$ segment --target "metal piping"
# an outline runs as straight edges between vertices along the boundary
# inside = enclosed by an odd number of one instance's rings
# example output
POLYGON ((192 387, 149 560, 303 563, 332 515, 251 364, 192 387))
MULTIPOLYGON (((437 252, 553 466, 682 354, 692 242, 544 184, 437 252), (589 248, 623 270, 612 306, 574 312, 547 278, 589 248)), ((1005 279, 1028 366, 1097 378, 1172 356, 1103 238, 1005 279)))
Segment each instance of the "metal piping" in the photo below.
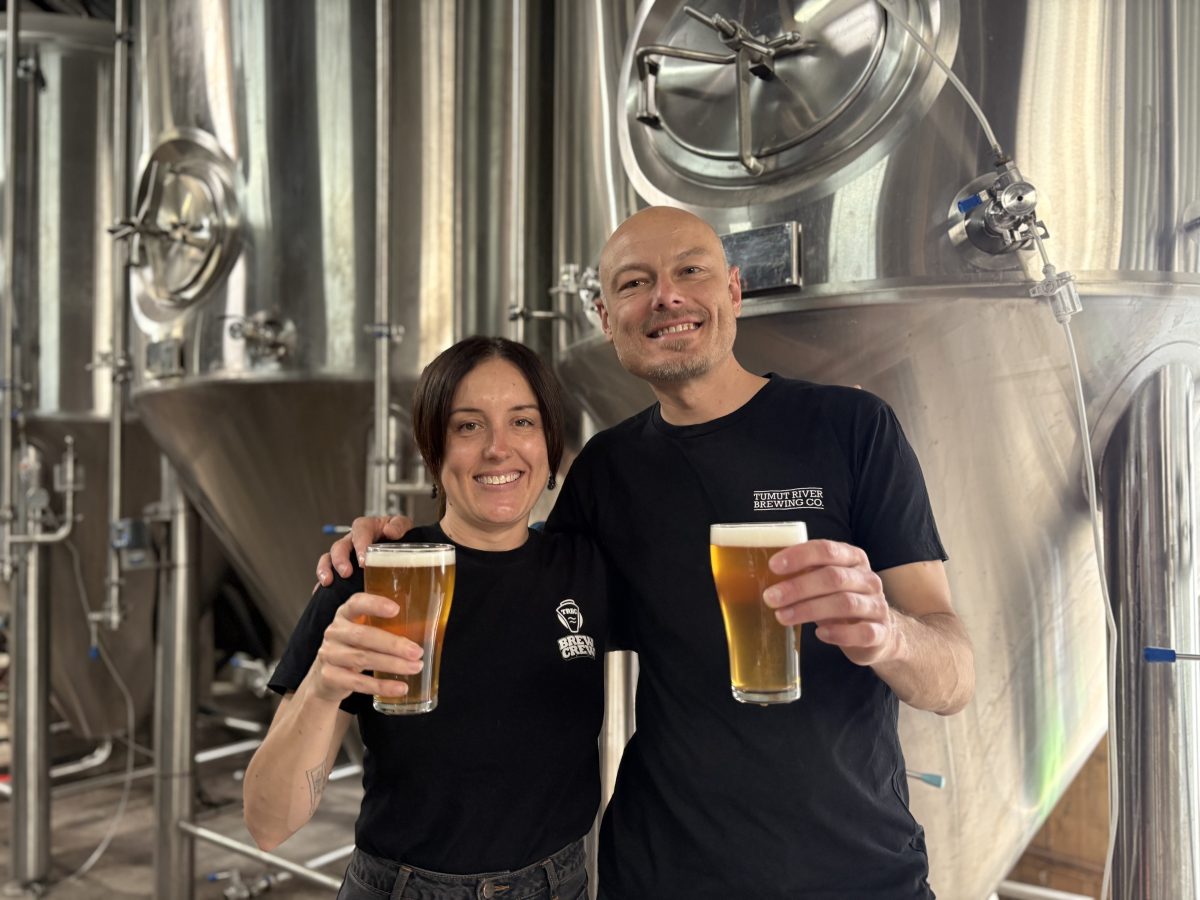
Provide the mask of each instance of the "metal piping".
MULTIPOLYGON (((112 303, 110 349, 111 378, 112 382, 109 434, 108 517, 110 528, 121 518, 123 434, 126 386, 130 371, 126 342, 126 310, 128 302, 128 264, 129 242, 115 239, 112 246, 112 303)), ((115 222, 127 221, 130 217, 127 179, 129 119, 128 102, 128 83, 130 63, 129 0, 115 0, 112 123, 113 142, 112 189, 115 222)), ((108 545, 105 599, 98 618, 110 629, 116 629, 122 621, 120 556, 109 537, 108 545)))
POLYGON ((192 842, 178 829, 192 818, 195 771, 194 740, 195 699, 193 684, 195 629, 197 617, 197 532, 195 514, 180 488, 176 473, 164 457, 162 463, 163 512, 170 517, 170 564, 159 572, 166 583, 158 618, 158 645, 156 655, 155 734, 154 749, 158 768, 154 790, 156 830, 154 857, 155 897, 191 897, 194 861, 192 842))
MULTIPOLYGON (((311 870, 302 865, 273 854, 265 852, 210 830, 196 826, 186 821, 177 821, 177 829, 192 837, 210 843, 246 857, 268 864, 291 874, 335 891, 341 887, 342 881, 311 870)), ((190 894, 160 894, 157 896, 185 897, 190 894)))
POLYGON ((1005 900, 1095 900, 1088 895, 1066 892, 1048 888, 1009 881, 1003 881, 998 887, 996 896, 1005 900))
POLYGON ((389 436, 390 378, 390 355, 393 336, 390 317, 390 274, 389 242, 390 232, 391 58, 391 33, 392 19, 391 0, 377 0, 376 15, 376 224, 375 303, 374 443, 368 481, 367 514, 380 515, 388 512, 388 489, 390 466, 392 458, 389 436))
MULTIPOLYGON (((509 161, 507 253, 508 257, 506 295, 508 309, 525 309, 525 248, 527 217, 527 151, 526 128, 529 80, 527 38, 529 10, 527 0, 512 0, 509 111, 509 161)), ((511 338, 527 344, 525 317, 512 318, 511 338)))
POLYGON ((1103 464, 1103 503, 1111 600, 1119 629, 1115 729, 1121 771, 1117 847, 1113 864, 1113 895, 1124 900, 1156 900, 1166 896, 1194 897, 1200 889, 1200 747, 1194 737, 1200 718, 1200 669, 1194 666, 1150 666, 1141 658, 1144 646, 1200 647, 1200 609, 1196 608, 1194 427, 1195 375, 1186 363, 1171 363, 1151 375, 1138 390, 1108 443, 1103 464))
POLYGON ((0 508, 0 580, 8 581, 13 577, 13 563, 10 554, 10 538, 14 521, 13 498, 13 417, 15 402, 15 367, 14 363, 16 274, 15 267, 16 192, 15 188, 17 109, 17 78, 19 46, 19 3, 7 3, 6 29, 4 171, 3 233, 4 245, 4 296, 0 306, 0 351, 3 355, 3 370, 0 374, 0 508))
MULTIPOLYGON (((44 882, 48 878, 50 835, 50 788, 48 742, 49 736, 49 621, 46 582, 41 576, 44 552, 34 547, 21 553, 13 586, 13 614, 10 634, 12 651, 9 715, 10 719, 12 788, 11 821, 12 844, 11 873, 14 882, 23 887, 44 882)), ((18 498, 20 517, 28 534, 35 537, 41 526, 41 508, 29 502, 40 491, 41 471, 40 453, 30 445, 22 448, 18 470, 23 480, 18 498)))

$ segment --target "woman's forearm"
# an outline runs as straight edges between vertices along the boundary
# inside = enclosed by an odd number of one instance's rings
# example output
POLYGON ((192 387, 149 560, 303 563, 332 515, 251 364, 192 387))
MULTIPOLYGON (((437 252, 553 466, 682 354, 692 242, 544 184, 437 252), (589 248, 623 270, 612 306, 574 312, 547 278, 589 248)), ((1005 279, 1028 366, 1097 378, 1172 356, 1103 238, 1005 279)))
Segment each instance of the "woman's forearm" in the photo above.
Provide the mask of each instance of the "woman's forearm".
POLYGON ((310 819, 318 807, 332 766, 351 719, 335 702, 317 696, 306 677, 295 693, 283 698, 264 740, 254 755, 246 771, 243 786, 245 823, 260 849, 270 850, 282 843, 310 819))

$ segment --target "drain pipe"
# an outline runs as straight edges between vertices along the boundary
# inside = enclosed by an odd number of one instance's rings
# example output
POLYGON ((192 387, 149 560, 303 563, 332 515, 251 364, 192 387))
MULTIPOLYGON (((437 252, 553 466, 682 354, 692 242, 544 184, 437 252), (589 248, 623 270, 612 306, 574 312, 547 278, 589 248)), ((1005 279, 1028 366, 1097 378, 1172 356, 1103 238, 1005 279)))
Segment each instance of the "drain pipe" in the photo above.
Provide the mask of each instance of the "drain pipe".
POLYGON ((156 657, 154 747, 157 766, 154 795, 156 828, 154 871, 156 897, 186 898, 192 896, 194 858, 192 840, 180 828, 192 819, 195 775, 194 740, 195 698, 193 683, 195 630, 197 619, 197 531, 195 513, 181 491, 176 473, 164 456, 162 463, 162 513, 170 518, 169 563, 160 569, 159 577, 165 581, 159 613, 156 657))
MULTIPOLYGON (((125 390, 129 377, 130 365, 127 355, 126 328, 126 312, 128 301, 128 272, 129 242, 115 239, 112 246, 111 321, 110 350, 107 361, 111 368, 111 403, 109 421, 108 510, 109 532, 105 599, 100 610, 92 614, 95 620, 114 631, 122 623, 120 555, 113 545, 112 530, 122 516, 122 468, 125 390)), ((115 222, 127 221, 130 217, 128 190, 128 137, 129 131, 128 84, 130 64, 129 0, 115 0, 112 123, 113 143, 111 180, 115 222)))

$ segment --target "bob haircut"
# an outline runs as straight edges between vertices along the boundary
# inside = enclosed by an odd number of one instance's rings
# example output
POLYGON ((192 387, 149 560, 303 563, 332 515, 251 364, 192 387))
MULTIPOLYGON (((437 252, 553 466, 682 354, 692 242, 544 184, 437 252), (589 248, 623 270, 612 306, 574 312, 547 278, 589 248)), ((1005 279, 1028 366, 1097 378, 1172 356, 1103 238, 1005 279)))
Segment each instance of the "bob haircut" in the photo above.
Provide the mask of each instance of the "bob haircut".
POLYGON ((462 379, 480 364, 492 359, 502 359, 514 365, 523 375, 535 395, 541 415, 551 477, 557 473, 564 449, 564 414, 561 388, 552 371, 535 352, 522 344, 502 337, 471 336, 456 343, 438 355, 423 371, 414 393, 412 420, 414 438, 436 484, 441 487, 440 473, 444 458, 447 431, 454 395, 462 379))

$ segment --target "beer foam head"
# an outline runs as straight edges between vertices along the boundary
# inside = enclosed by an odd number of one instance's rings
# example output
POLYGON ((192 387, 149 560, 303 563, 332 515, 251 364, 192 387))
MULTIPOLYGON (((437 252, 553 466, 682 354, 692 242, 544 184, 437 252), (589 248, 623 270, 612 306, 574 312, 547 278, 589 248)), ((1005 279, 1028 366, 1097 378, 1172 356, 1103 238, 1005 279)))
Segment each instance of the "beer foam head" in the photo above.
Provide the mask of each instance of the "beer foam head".
POLYGON ((366 567, 376 566, 396 568, 411 567, 430 567, 455 565, 455 549, 453 545, 445 544, 415 543, 397 543, 395 544, 378 544, 369 546, 366 556, 366 567))
POLYGON ((753 523, 711 524, 710 529, 710 542, 713 546, 762 548, 790 546, 807 541, 807 530, 804 522, 761 522, 753 523))

